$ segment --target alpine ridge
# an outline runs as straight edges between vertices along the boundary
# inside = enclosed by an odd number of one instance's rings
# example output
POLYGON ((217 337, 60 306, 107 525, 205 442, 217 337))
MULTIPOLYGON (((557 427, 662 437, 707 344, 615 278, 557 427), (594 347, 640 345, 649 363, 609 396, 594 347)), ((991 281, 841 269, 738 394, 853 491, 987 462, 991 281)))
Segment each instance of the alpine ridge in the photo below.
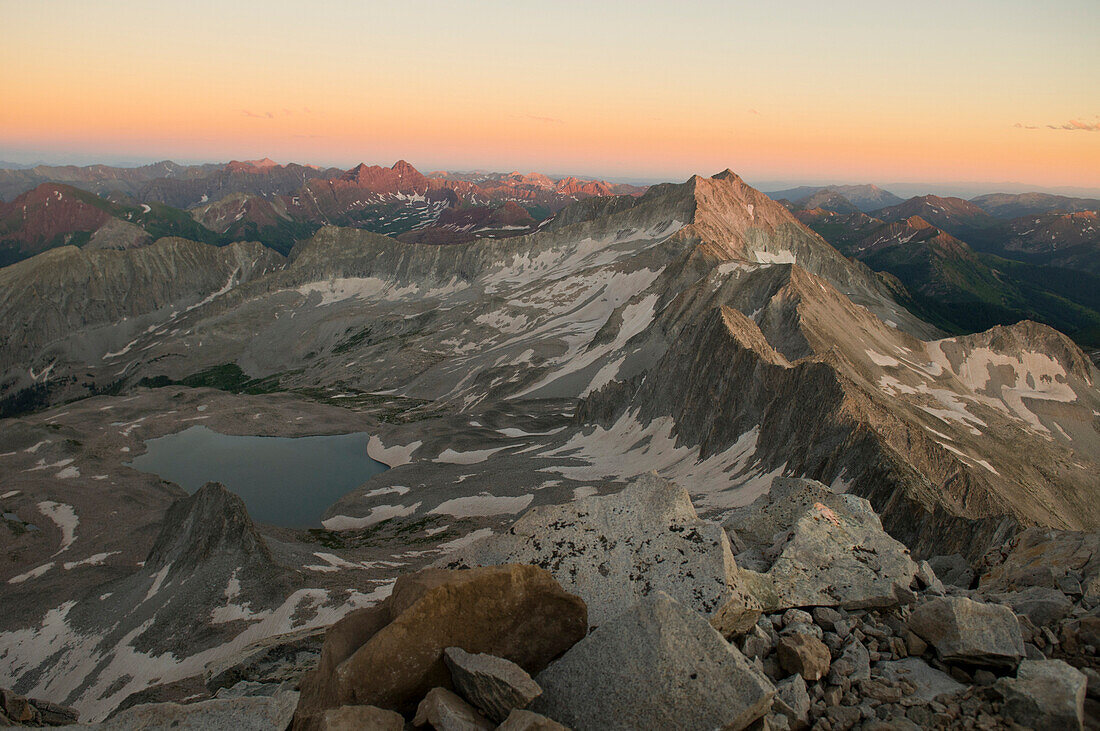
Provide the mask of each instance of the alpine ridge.
MULTIPOLYGON (((911 284, 848 258, 800 220, 853 220, 866 228, 843 245, 859 256, 903 250, 914 260, 982 262, 967 245, 916 213, 890 222, 859 213, 787 208, 728 171, 634 193, 580 197, 529 231, 440 243, 324 224, 282 256, 255 242, 219 246, 170 238, 125 250, 54 249, 1 269, 6 423, 0 438, 0 465, 20 486, 3 504, 26 528, 12 540, 13 563, 0 577, 11 616, 0 623, 0 670, 20 692, 74 706, 96 721, 150 693, 203 695, 194 678, 305 672, 289 658, 305 643, 318 653, 316 629, 386 598, 396 577, 432 563, 450 567, 472 542, 505 532, 519 514, 603 499, 638 481, 657 491, 678 484, 672 546, 687 523, 709 533, 807 482, 839 524, 907 557, 882 558, 886 578, 866 579, 873 591, 909 592, 920 559, 948 556, 973 568, 1027 529, 1085 533, 1100 527, 1094 482, 1100 459, 1100 373, 1070 337, 1029 320, 972 334, 948 335, 901 304, 911 284), (220 433, 282 437, 369 431, 368 454, 390 466, 332 504, 311 530, 252 524, 237 497, 215 484, 189 495, 127 465, 152 440, 196 423, 220 433), (88 529, 113 514, 117 530, 88 529)), ((791 596, 822 596, 823 588, 787 585, 790 557, 812 549, 829 512, 794 521, 775 555, 734 535, 721 573, 739 604, 716 611, 719 631, 735 636, 791 596)), ((350 196, 422 196, 427 207, 476 182, 420 176, 401 164, 310 181, 311 190, 350 196)), ((244 194, 193 209, 197 219, 219 228, 235 220, 285 222, 274 200, 244 194)), ((452 206, 440 225, 512 225, 526 208, 510 200, 481 219, 452 206)), ((404 600, 368 615, 399 622, 404 600)))

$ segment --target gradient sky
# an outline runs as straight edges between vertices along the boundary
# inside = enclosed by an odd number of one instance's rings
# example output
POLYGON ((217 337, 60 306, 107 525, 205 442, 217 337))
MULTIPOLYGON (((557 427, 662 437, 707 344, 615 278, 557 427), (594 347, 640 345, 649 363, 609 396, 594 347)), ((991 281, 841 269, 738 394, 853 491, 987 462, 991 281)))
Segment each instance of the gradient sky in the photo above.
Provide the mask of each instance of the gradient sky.
POLYGON ((967 0, 907 2, 646 2, 642 1, 370 2, 0 0, 0 159, 212 161, 261 157, 348 167, 356 162, 387 163, 403 157, 422 169, 518 169, 671 180, 730 167, 751 180, 922 181, 1019 181, 1037 185, 1100 188, 1100 7, 1098 0, 967 0))

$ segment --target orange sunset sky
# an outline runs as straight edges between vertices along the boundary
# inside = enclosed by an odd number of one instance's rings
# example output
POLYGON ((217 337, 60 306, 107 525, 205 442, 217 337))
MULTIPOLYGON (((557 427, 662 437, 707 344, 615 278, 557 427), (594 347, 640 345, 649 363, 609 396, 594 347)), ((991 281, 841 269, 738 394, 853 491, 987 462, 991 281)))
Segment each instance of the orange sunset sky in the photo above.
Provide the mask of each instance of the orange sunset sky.
POLYGON ((262 157, 343 167, 405 158, 423 170, 476 168, 586 174, 618 179, 674 179, 731 167, 750 180, 888 182, 895 181, 1014 181, 1040 186, 1100 189, 1100 7, 1097 0, 905 2, 406 2, 19 2, 0 0, 0 158, 17 162, 214 161, 262 157))

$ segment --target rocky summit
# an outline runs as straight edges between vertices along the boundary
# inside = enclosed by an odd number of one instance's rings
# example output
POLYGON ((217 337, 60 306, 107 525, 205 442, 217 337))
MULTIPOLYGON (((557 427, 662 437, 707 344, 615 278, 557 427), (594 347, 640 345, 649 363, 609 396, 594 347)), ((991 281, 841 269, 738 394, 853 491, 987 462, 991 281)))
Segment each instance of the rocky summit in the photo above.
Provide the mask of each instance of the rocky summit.
POLYGON ((260 160, 213 166, 20 172, 0 177, 29 207, 4 205, 13 263, 0 269, 0 725, 82 725, 89 728, 781 729, 1084 728, 1100 724, 1100 372, 1080 346, 1089 315, 1074 308, 1074 337, 1027 317, 969 329, 920 307, 947 285, 986 291, 1010 279, 964 237, 990 231, 999 204, 929 196, 905 202, 872 185, 792 190, 786 206, 729 171, 641 188, 535 174, 421 173, 407 163, 324 170, 260 160), (907 282, 855 252, 899 252, 907 282), (317 446, 318 462, 304 471, 284 439, 317 446), (960 257, 983 269, 980 283, 939 266, 960 257), (214 458, 240 440, 267 448, 256 457, 214 458), (306 503, 340 479, 351 483, 307 517, 306 503), (257 504, 283 506, 280 525, 253 521, 257 504), (199 434, 215 445, 200 453, 175 441, 199 434), (334 438, 356 440, 351 461, 331 445, 334 438))

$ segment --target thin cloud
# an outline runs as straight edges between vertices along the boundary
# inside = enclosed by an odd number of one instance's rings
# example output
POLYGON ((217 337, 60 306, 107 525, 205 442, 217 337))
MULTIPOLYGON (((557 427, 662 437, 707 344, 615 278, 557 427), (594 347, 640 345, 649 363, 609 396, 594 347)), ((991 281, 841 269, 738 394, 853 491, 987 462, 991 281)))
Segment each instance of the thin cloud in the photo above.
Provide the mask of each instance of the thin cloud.
MULTIPOLYGON (((278 117, 288 117, 297 114, 294 110, 287 108, 282 108, 281 110, 271 111, 254 111, 246 109, 241 110, 242 115, 250 118, 261 119, 274 119, 278 117)), ((302 108, 301 114, 311 115, 312 113, 309 108, 302 108)))
POLYGON ((564 120, 558 118, 526 114, 525 117, 532 120, 550 124, 564 125, 564 120))
POLYGON ((1060 131, 1075 131, 1100 132, 1100 121, 1090 122, 1079 119, 1072 119, 1067 122, 1059 124, 1033 125, 1026 125, 1019 122, 1015 123, 1014 127, 1028 130, 1045 129, 1060 131))
POLYGON ((754 115, 760 115, 760 112, 756 109, 751 107, 748 111, 749 114, 754 115))

